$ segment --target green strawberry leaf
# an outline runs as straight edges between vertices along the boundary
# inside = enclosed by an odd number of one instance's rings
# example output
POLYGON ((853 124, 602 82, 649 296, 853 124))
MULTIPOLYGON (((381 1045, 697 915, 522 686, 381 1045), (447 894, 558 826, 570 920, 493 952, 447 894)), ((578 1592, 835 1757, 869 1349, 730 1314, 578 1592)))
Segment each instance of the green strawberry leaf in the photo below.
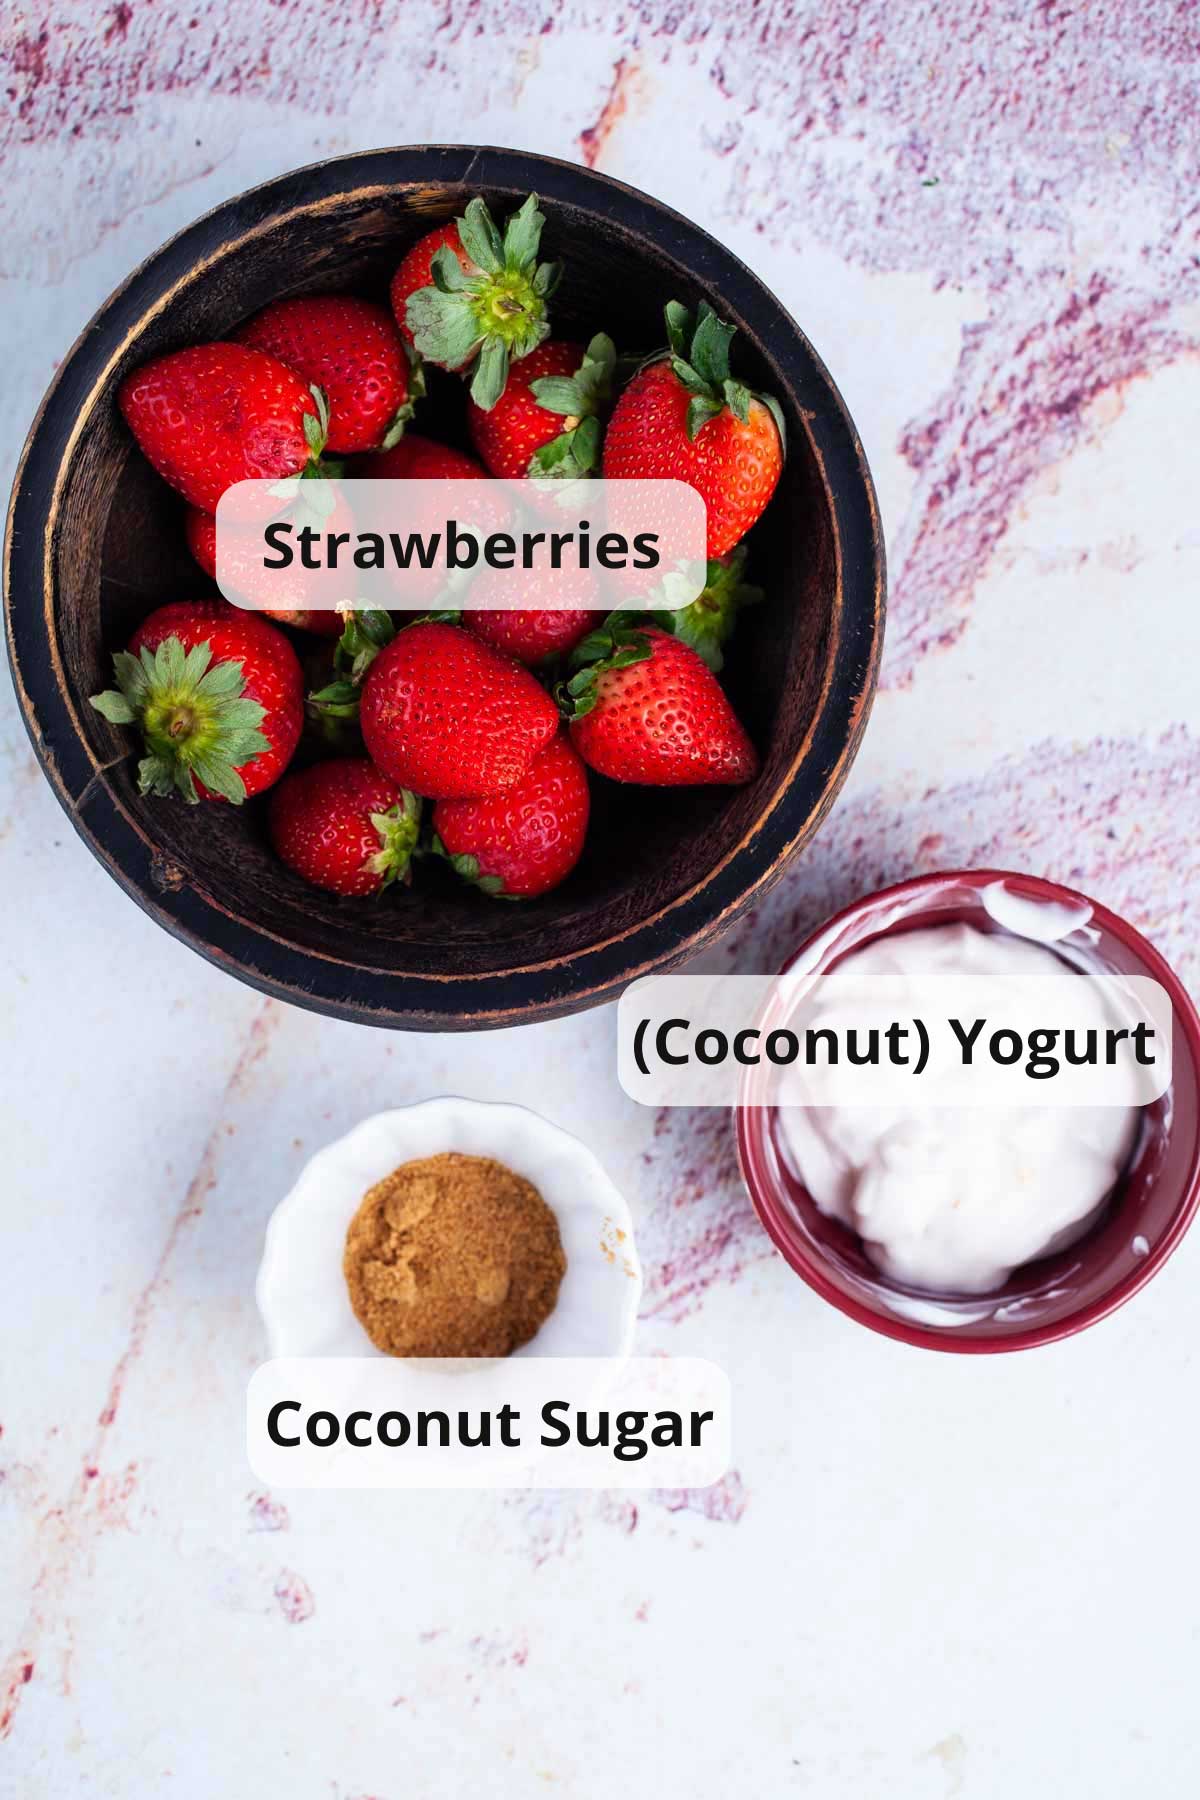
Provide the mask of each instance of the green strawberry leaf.
POLYGON ((459 258, 449 245, 442 244, 431 258, 431 273, 434 286, 445 295, 477 290, 479 284, 478 278, 471 276, 463 267, 459 258))
POLYGON ((505 341, 510 351, 513 360, 518 360, 529 354, 548 337, 550 328, 548 320, 544 317, 539 319, 531 316, 525 316, 516 328, 511 330, 505 341))
POLYGON ((349 680, 339 680, 307 695, 307 702, 316 714, 332 718, 356 719, 359 711, 360 690, 357 684, 349 680))
POLYGON ((595 682, 591 681, 578 694, 571 697, 572 702, 566 710, 568 719, 575 720, 584 718, 594 709, 598 699, 595 682))
POLYGON ((481 410, 490 411, 504 392, 509 366, 509 347, 500 336, 492 335, 485 339, 480 350, 470 388, 471 398, 481 410))
POLYGON ((692 340, 689 359, 710 390, 719 391, 729 376, 729 348, 736 328, 720 320, 715 313, 702 307, 695 333, 692 340))
POLYGON ((114 671, 120 691, 136 709, 144 705, 148 690, 148 670, 141 658, 126 651, 115 653, 113 659, 114 671))
POLYGON ((560 435, 534 453, 526 473, 532 478, 552 478, 563 481, 578 480, 589 476, 598 467, 603 433, 596 418, 586 418, 576 427, 560 435))
POLYGON ((599 465, 603 434, 599 420, 593 416, 585 417, 572 434, 572 452, 575 463, 581 472, 588 473, 599 465))
POLYGON ((458 220, 458 234, 464 250, 478 269, 490 274, 498 273, 506 264, 505 245, 486 205, 481 197, 475 196, 468 204, 463 215, 458 220))
POLYGON ((611 337, 604 333, 598 333, 588 343, 583 360, 574 378, 583 390, 587 401, 586 412, 593 413, 610 400, 617 359, 616 347, 611 337))
MULTIPOLYGON (((141 793, 166 798, 177 792, 174 769, 167 760, 156 755, 149 755, 138 762, 138 788, 141 793)), ((193 803, 198 803, 199 798, 193 786, 189 797, 193 803)))
POLYGON ((409 790, 403 789, 399 802, 384 812, 373 813, 368 816, 379 840, 380 849, 367 860, 366 868, 383 876, 384 889, 398 879, 409 885, 411 881, 411 859, 416 851, 420 834, 423 801, 409 790))
POLYGON ((709 382, 689 363, 680 357, 672 357, 671 362, 672 368, 677 378, 690 393, 706 397, 710 396, 709 382))
POLYGON ((212 754, 202 754, 195 757, 191 766, 193 774, 211 792, 216 793, 234 805, 239 805, 245 800, 246 794, 245 784, 233 765, 227 758, 212 754))
POLYGON ((406 322, 417 350, 422 357, 449 368, 459 368, 471 358, 484 335, 468 294, 444 292, 436 287, 425 287, 409 296, 406 308, 406 322))
POLYGON ((686 307, 679 301, 669 301, 664 310, 668 342, 672 353, 681 358, 686 358, 693 331, 692 316, 686 307))
POLYGON ((575 415, 581 417, 588 411, 588 398, 580 382, 575 377, 547 376, 536 380, 530 384, 530 390, 538 405, 551 412, 567 416, 575 415))
POLYGON ((365 608, 351 615, 359 633, 371 644, 378 648, 385 647, 392 639, 395 634, 394 622, 390 613, 385 610, 376 608, 365 608))
MULTIPOLYGON (((185 685, 199 684, 209 668, 212 655, 210 644, 204 642, 194 646, 186 652, 183 667, 183 681, 185 685)), ((218 690, 224 692, 230 691, 229 687, 219 683, 218 690)), ((240 666, 236 664, 232 666, 240 673, 240 666)), ((208 691, 212 692, 212 685, 210 681, 208 691)))
POLYGON ((105 718, 114 725, 131 725, 136 723, 138 715, 136 710, 124 694, 117 690, 108 690, 90 697, 90 704, 105 718))
MULTIPOLYGON (((334 665, 338 679, 333 686, 349 683, 351 695, 321 693, 308 696, 310 701, 326 710, 345 707, 352 697, 356 710, 358 685, 377 655, 394 637, 396 628, 390 612, 377 608, 363 608, 346 614, 342 633, 334 652, 334 665)), ((338 716, 348 716, 339 710, 338 716)))
MULTIPOLYGON (((242 663, 230 661, 216 664, 206 668, 201 664, 201 673, 197 681, 197 693, 211 699, 227 699, 232 701, 241 694, 244 676, 242 663)), ((208 653, 209 645, 198 646, 208 653)), ((205 663, 209 660, 206 654, 205 663)))
POLYGON ((502 247, 504 267, 525 272, 535 265, 545 220, 536 195, 531 194, 516 213, 510 216, 506 224, 502 247))
POLYGON ((159 683, 166 687, 176 688, 182 685, 187 654, 180 639, 174 635, 161 640, 154 653, 154 674, 159 683))
POLYGON ((727 405, 741 423, 747 423, 749 419, 749 409, 752 396, 750 390, 742 384, 731 379, 726 379, 723 384, 723 392, 727 405))
POLYGON ((572 430, 561 434, 537 450, 530 460, 528 471, 530 477, 555 477, 573 476, 576 472, 573 449, 576 432, 572 430))
POLYGON ((327 400, 323 390, 318 385, 312 385, 309 390, 316 406, 316 414, 306 411, 301 418, 306 445, 310 453, 310 460, 314 462, 319 458, 324 448, 328 433, 329 411, 327 400))
POLYGON ((534 291, 541 299, 547 299, 555 292, 561 281, 564 266, 561 261, 539 264, 532 278, 534 291))
POLYGON ((718 416, 722 410, 721 404, 702 395, 695 395, 689 402, 686 416, 685 427, 689 442, 693 442, 702 428, 718 416))

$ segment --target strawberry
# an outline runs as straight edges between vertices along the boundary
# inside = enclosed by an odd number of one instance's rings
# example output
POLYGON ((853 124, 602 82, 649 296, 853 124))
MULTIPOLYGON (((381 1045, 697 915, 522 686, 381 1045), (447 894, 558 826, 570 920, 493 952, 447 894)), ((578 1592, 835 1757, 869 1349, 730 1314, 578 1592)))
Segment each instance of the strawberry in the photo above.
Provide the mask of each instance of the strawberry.
POLYGON ((156 359, 126 377, 118 392, 118 405, 143 453, 164 479, 194 505, 212 514, 224 489, 243 479, 276 479, 300 473, 317 460, 324 446, 326 415, 323 398, 290 369, 261 351, 237 344, 215 343, 179 350, 156 359))
POLYGON ((536 261, 544 219, 534 194, 508 219, 502 236, 481 197, 471 199, 462 217, 425 235, 404 257, 391 283, 391 303, 401 330, 424 360, 445 369, 471 371, 471 397, 477 406, 490 411, 504 391, 510 363, 528 355, 549 335, 546 301, 560 277, 560 266, 536 261))
POLYGON ((529 671, 460 628, 443 622, 420 621, 400 631, 371 663, 361 689, 360 724, 367 752, 380 768, 402 786, 433 799, 495 793, 519 780, 536 754, 554 734, 559 721, 555 704, 529 671))
POLYGON ((487 609, 490 598, 500 601, 513 593, 513 576, 485 567, 474 577, 469 592, 472 608, 461 613, 461 624, 486 642, 531 666, 570 651, 605 618, 604 611, 555 608, 550 603, 569 594, 578 601, 597 597, 595 574, 581 568, 555 570, 541 565, 521 575, 522 597, 530 600, 531 609, 487 609))
MULTIPOLYGON (((194 559, 209 576, 216 580, 216 519, 196 507, 189 507, 185 515, 185 536, 194 559)), ((327 636, 341 635, 345 621, 339 612, 300 608, 286 609, 262 608, 260 616, 300 629, 327 636)), ((257 536, 247 534, 244 560, 238 557, 239 591, 243 598, 251 599, 257 586, 259 593, 270 592, 274 598, 279 592, 280 574, 263 575, 261 559, 261 544, 257 536)))
POLYGON ((634 628, 612 622, 583 643, 575 655, 584 664, 565 686, 566 698, 572 703, 571 738, 581 757, 596 771, 618 781, 667 786, 746 783, 758 770, 758 757, 714 675, 694 649, 658 627, 634 628))
POLYGON ((584 350, 579 344, 552 339, 537 347, 510 373, 503 393, 489 412, 469 401, 468 421, 471 437, 479 456, 494 477, 512 479, 548 476, 578 478, 598 467, 602 432, 597 413, 608 399, 616 354, 612 339, 599 333, 584 350))
POLYGON ((330 413, 326 448, 337 455, 389 447, 401 437, 422 384, 411 381, 408 357, 389 311, 374 303, 338 294, 276 300, 236 330, 232 341, 266 353, 324 392, 330 413))
POLYGON ((215 599, 167 604, 152 612, 135 631, 126 650, 113 656, 117 687, 92 697, 91 704, 113 724, 138 726, 147 750, 137 772, 140 791, 164 796, 177 791, 189 802, 220 798, 236 804, 277 782, 295 751, 303 720, 303 680, 299 662, 285 634, 262 619, 215 599))
POLYGON ((671 349, 634 376, 616 404, 604 438, 603 473, 606 478, 674 478, 688 483, 703 496, 708 510, 707 556, 717 559, 734 547, 761 515, 777 486, 784 459, 782 412, 773 397, 756 395, 729 375, 729 347, 734 331, 703 302, 694 319, 679 302, 672 302, 665 308, 671 349))
POLYGON ((435 848, 447 856, 458 873, 490 895, 528 899, 558 886, 576 865, 583 848, 588 823, 589 795, 586 770, 563 733, 559 733, 536 755, 519 781, 492 797, 438 800, 433 813, 435 848))
POLYGON ((311 884, 341 895, 364 896, 376 893, 398 878, 408 880, 409 862, 419 832, 421 801, 402 789, 364 758, 323 762, 285 777, 272 792, 268 810, 268 832, 280 860, 311 884))

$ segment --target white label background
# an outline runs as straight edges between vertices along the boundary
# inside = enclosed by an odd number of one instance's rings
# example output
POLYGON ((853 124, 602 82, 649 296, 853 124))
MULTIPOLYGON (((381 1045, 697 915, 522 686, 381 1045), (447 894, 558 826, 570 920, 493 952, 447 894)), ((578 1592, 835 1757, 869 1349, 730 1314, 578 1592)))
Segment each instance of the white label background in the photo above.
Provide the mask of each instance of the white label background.
MULTIPOLYGON (((709 1361, 693 1358, 536 1358, 429 1360, 378 1358, 279 1358, 256 1369, 247 1389, 247 1454, 256 1477, 274 1488, 692 1488, 712 1485, 728 1471, 731 1455, 731 1393, 727 1374, 709 1361), (406 1446, 347 1446, 343 1434, 333 1447, 316 1447, 305 1437, 305 1419, 318 1410, 334 1414, 343 1425, 350 1412, 404 1412, 414 1429, 406 1446), (467 1412, 472 1435, 477 1433, 481 1410, 495 1415, 506 1402, 518 1411, 517 1448, 416 1444, 416 1415, 420 1410, 445 1412, 453 1428, 458 1413, 467 1412), (601 1410, 610 1416, 610 1447, 582 1448, 575 1439, 559 1447, 541 1446, 543 1403, 568 1402, 567 1419, 584 1410, 594 1434, 601 1410), (647 1413, 641 1436, 649 1448, 639 1460, 623 1460, 612 1452, 620 1413, 647 1413), (682 1415, 684 1448, 661 1448, 648 1443, 659 1410, 682 1415), (282 1400, 299 1400, 302 1411, 283 1414, 279 1430, 300 1444, 289 1448, 272 1443, 266 1424, 272 1408, 282 1400), (691 1447, 688 1432, 693 1411, 714 1414, 701 1428, 699 1446, 691 1447)), ((359 1432, 374 1437, 373 1421, 359 1432)))
POLYGON ((787 1076, 790 1102, 818 1106, 1002 1107, 1007 1106, 1144 1106, 1157 1100, 1171 1085, 1173 1016, 1169 995, 1151 978, 1066 973, 1017 978, 972 972, 961 976, 931 975, 921 979, 873 979, 847 996, 843 963, 837 1003, 826 1016, 827 976, 662 975, 640 978, 618 1000, 618 1076, 626 1095, 645 1106, 728 1106, 738 1104, 743 1083, 752 1072, 755 1104, 776 1104, 780 1079, 787 1076), (1152 1063, 1139 1065, 1126 1038, 1112 1067, 1062 1067, 1049 1079, 1027 1074, 1025 1055, 1009 1066, 991 1059, 986 1046, 992 1030, 1013 1028, 1027 1041, 1032 1030, 1082 1029, 1095 1001, 1116 1026, 1143 1020, 1155 1028, 1152 1063), (828 1065, 824 1060, 772 1067, 764 1047, 770 1031, 836 1025, 839 1032, 883 1030, 894 1021, 909 1026, 908 1053, 915 1059, 914 1015, 920 1015, 930 1034, 930 1054, 923 1072, 883 1060, 876 1066, 828 1065), (690 1021, 691 1031, 674 1030, 666 1044, 674 1054, 693 1047, 702 1029, 718 1029, 729 1041, 746 1028, 762 1027, 759 1042, 745 1047, 762 1058, 752 1071, 730 1054, 720 1063, 704 1064, 693 1053, 685 1067, 666 1064, 653 1051, 659 1026, 676 1019, 690 1021), (970 1027, 978 1016, 987 1020, 967 1067, 948 1023, 954 1017, 970 1027), (646 1018, 651 1022, 642 1034, 646 1071, 637 1067, 638 1030, 646 1018))
POLYGON ((707 509, 697 490, 677 480, 506 481, 486 479, 300 479, 236 482, 221 495, 216 514, 216 579, 227 600, 248 610, 281 609, 331 610, 351 606, 423 612, 438 604, 458 606, 485 571, 479 544, 498 533, 515 547, 487 566, 487 609, 521 609, 530 605, 530 569, 539 575, 537 604, 564 610, 672 610, 687 605, 702 591, 707 576, 707 509), (472 567, 450 567, 447 544, 451 521, 474 542, 472 567), (403 542, 420 537, 432 558, 426 569, 412 551, 407 572, 397 562, 392 535, 403 542), (358 567, 353 555, 364 533, 381 541, 384 567, 358 567), (625 539, 626 551, 609 550, 625 567, 607 568, 600 555, 602 539, 611 532, 625 539), (642 570, 634 538, 652 533, 657 564, 642 570), (310 557, 319 567, 303 567, 299 531, 315 532, 310 557), (587 579, 581 582, 579 543, 587 541, 587 579), (571 540, 559 545, 557 565, 551 540, 554 535, 571 540), (285 567, 269 567, 287 551, 293 559, 285 567), (330 545, 331 534, 350 540, 330 545))

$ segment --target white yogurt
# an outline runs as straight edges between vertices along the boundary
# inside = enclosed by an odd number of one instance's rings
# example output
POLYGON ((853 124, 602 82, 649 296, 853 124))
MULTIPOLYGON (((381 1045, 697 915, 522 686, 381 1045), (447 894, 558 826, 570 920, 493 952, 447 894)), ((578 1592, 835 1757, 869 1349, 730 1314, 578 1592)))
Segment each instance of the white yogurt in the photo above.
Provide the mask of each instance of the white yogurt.
MULTIPOLYGON (((1139 1115, 1135 1107, 812 1107, 795 1105, 803 1077, 785 1073, 779 1089, 780 1123, 786 1154, 819 1209, 858 1232, 868 1256, 886 1275, 908 1286, 945 1295, 986 1293, 1001 1286, 1016 1267, 1080 1237, 1108 1195, 1132 1150, 1139 1115)), ((1062 975, 1063 963, 1045 944, 961 924, 910 930, 878 940, 851 954, 823 979, 825 999, 835 1006, 840 969, 859 993, 863 982, 911 983, 914 997, 929 977, 1062 975)), ((1107 1024, 1102 998, 1095 999, 1096 1027, 1107 1024)), ((1049 936, 1067 922, 1055 918, 1049 936)))
POLYGON ((1037 900, 1016 893, 999 878, 981 890, 980 897, 985 910, 996 923, 1019 937, 1047 944, 1056 943, 1082 930, 1092 918, 1092 906, 1084 900, 1073 903, 1037 900))

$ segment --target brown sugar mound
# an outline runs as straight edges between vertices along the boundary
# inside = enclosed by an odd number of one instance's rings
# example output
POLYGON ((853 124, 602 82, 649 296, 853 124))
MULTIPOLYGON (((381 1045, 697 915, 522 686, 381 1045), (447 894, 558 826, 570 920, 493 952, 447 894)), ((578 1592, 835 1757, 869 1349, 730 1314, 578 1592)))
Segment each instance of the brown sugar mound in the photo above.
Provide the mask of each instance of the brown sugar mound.
POLYGON ((347 1231, 343 1267, 354 1313, 376 1347, 390 1355, 436 1357, 504 1357, 533 1337, 553 1310, 566 1266, 556 1217, 531 1183, 493 1159, 448 1152, 403 1164, 366 1193, 347 1231))

